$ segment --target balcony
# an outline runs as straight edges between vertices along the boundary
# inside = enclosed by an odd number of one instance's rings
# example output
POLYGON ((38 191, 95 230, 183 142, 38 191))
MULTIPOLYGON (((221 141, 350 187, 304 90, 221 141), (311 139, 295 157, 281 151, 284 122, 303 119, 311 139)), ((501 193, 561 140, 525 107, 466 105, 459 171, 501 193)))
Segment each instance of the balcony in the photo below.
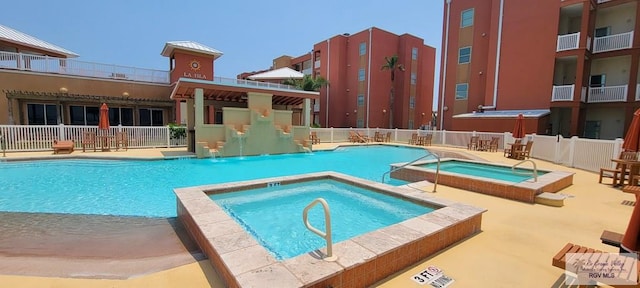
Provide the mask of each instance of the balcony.
POLYGON ((130 67, 96 63, 80 61, 66 58, 60 58, 28 54, 0 51, 0 69, 10 69, 37 72, 61 74, 109 79, 128 80, 133 81, 169 84, 169 72, 165 71, 130 67))
POLYGON ((557 52, 576 49, 579 47, 580 32, 570 34, 562 35, 558 35, 557 44, 557 52))
POLYGON ((623 102, 627 101, 628 85, 620 85, 618 86, 590 87, 589 92, 588 103, 595 103, 618 102, 623 102))
POLYGON ((320 103, 315 103, 313 106, 313 112, 319 112, 320 110, 320 103))
POLYGON ((567 85, 553 86, 552 98, 551 100, 552 102, 569 101, 573 101, 574 90, 575 88, 575 84, 570 84, 572 85, 567 85))
POLYGON ((599 37, 594 38, 593 53, 598 53, 617 50, 632 48, 634 31, 624 33, 599 37))
POLYGON ((316 60, 314 63, 314 68, 316 68, 316 69, 321 67, 321 63, 320 60, 316 60))

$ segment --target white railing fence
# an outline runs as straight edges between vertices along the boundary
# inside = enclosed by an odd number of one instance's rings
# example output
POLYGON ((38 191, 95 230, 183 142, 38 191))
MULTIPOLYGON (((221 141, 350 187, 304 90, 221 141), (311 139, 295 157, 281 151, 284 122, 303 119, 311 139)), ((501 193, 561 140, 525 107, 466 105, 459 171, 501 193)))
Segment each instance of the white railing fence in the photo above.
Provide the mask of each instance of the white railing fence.
POLYGON ((616 86, 592 87, 589 88, 588 103, 614 102, 626 102, 627 98, 628 85, 620 85, 616 86))
POLYGON ((593 53, 603 52, 616 50, 627 49, 632 47, 633 41, 634 31, 624 33, 599 37, 595 37, 594 42, 593 53))
POLYGON ((13 69, 36 72, 51 73, 101 78, 125 80, 169 84, 169 72, 160 70, 147 69, 98 63, 88 62, 71 59, 10 52, 0 51, 0 68, 13 69))
POLYGON ((551 101, 553 102, 558 101, 573 101, 573 99, 575 84, 570 84, 572 85, 567 85, 553 86, 552 97, 551 101))
MULTIPOLYGON (((566 138, 559 136, 552 136, 531 134, 526 137, 528 141, 534 141, 531 152, 531 158, 543 160, 567 166, 586 170, 598 173, 601 167, 611 167, 613 158, 617 158, 622 148, 623 139, 610 140, 584 139, 576 137, 566 138)), ((348 142, 349 131, 358 131, 362 134, 372 136, 377 131, 386 133, 392 131, 391 142, 400 143, 408 143, 413 133, 418 133, 422 135, 429 133, 433 134, 432 145, 453 147, 466 148, 472 136, 480 136, 480 138, 489 139, 493 137, 499 137, 499 150, 503 150, 509 143, 513 143, 514 139, 510 132, 499 133, 468 131, 424 130, 389 129, 363 128, 311 128, 311 131, 316 132, 322 143, 348 142)))
MULTIPOLYGON (((54 140, 74 140, 76 148, 81 147, 84 132, 98 132, 97 126, 63 125, 0 125, 0 145, 4 145, 4 149, 9 152, 32 151, 43 151, 52 150, 52 144, 54 140)), ((186 137, 182 136, 175 138, 172 139, 171 128, 167 126, 151 127, 116 126, 103 133, 114 136, 116 132, 125 132, 128 136, 128 148, 186 147, 186 137)), ((183 128, 173 128, 176 129, 185 129, 183 128)))
POLYGON ((559 35, 557 41, 557 52, 562 51, 576 49, 579 47, 580 32, 569 34, 563 35, 559 35))

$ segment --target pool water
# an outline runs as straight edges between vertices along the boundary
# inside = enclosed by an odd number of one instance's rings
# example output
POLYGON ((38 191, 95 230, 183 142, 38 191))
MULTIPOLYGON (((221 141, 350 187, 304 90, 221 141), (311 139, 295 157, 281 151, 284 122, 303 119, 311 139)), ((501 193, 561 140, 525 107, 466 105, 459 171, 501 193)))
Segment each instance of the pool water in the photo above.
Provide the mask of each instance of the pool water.
MULTIPOLYGON (((425 155, 425 151, 421 149, 375 145, 369 146, 339 148, 334 151, 307 153, 209 159, 163 160, 154 161, 142 160, 67 160, 12 162, 0 162, 0 211, 15 212, 59 213, 138 216, 157 217, 176 217, 176 199, 172 189, 182 187, 238 181, 325 171, 333 171, 379 182, 391 163, 406 162, 425 155)), ((399 180, 392 180, 387 184, 398 185, 407 183, 399 180)))
MULTIPOLYGON (((238 192, 216 194, 209 196, 257 239, 268 250, 279 260, 286 259, 327 246, 325 240, 307 229, 302 220, 303 209, 316 198, 326 199, 330 209, 333 242, 335 243, 433 211, 433 209, 387 195, 337 181, 327 180, 316 180, 279 186, 254 189, 238 192)), ((326 231, 324 213, 321 205, 316 205, 309 212, 309 223, 321 231, 326 231)))
MULTIPOLYGON (((445 161, 442 161, 440 165, 440 171, 443 171, 473 176, 499 180, 516 183, 522 182, 531 179, 533 176, 533 171, 528 169, 515 168, 516 173, 514 173, 510 167, 480 163, 452 160, 445 161)), ((438 163, 428 163, 430 164, 417 165, 417 166, 435 170, 438 163)), ((537 171, 538 177, 547 173, 546 171, 537 171)))

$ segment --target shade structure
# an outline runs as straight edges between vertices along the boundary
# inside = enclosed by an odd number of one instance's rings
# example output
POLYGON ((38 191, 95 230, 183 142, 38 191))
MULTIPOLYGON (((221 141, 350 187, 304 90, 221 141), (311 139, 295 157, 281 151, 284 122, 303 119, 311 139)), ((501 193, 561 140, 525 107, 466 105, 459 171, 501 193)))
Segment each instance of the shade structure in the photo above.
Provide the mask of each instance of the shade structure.
POLYGON ((624 142, 622 148, 626 151, 634 151, 638 152, 640 147, 640 109, 637 109, 633 115, 634 115, 630 125, 625 135, 624 142))
POLYGON ((109 128, 109 109, 106 103, 103 103, 100 108, 98 129, 103 130, 108 130, 109 128))
POLYGON ((640 202, 636 193, 636 202, 629 221, 628 226, 625 232, 621 242, 621 251, 630 253, 634 252, 638 252, 639 248, 640 240, 639 242, 640 234, 640 202))
POLYGON ((518 114, 518 116, 515 122, 514 129, 512 133, 513 137, 516 138, 521 138, 525 137, 525 127, 524 118, 523 114, 518 114))

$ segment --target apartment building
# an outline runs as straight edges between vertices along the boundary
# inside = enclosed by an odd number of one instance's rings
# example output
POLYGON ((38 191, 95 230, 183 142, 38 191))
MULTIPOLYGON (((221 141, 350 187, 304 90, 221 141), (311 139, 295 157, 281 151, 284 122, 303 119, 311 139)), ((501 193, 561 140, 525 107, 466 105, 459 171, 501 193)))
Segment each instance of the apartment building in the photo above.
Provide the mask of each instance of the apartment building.
MULTIPOLYGON (((378 28, 373 27, 354 34, 340 34, 314 44, 310 52, 296 57, 282 56, 274 59, 271 69, 288 67, 314 77, 320 76, 328 80, 329 85, 320 90, 320 98, 313 103, 312 122, 322 127, 368 127, 417 129, 423 125, 430 125, 432 117, 433 84, 435 61, 435 48, 425 45, 423 39, 407 34, 398 35, 378 28), (397 55, 397 65, 394 71, 394 82, 391 81, 391 72, 382 68, 386 63, 385 57, 390 57, 397 55), (390 98, 392 86, 394 97, 390 98)), ((247 79, 252 73, 242 73, 239 78, 247 79)))
POLYGON ((640 12, 637 0, 540 0, 535 2, 519 0, 444 0, 443 45, 438 114, 438 127, 448 130, 509 131, 517 114, 523 113, 528 121, 527 132, 532 133, 606 139, 622 138, 636 108, 640 107, 639 86, 640 40, 634 37, 634 31, 639 29, 638 16, 640 12))

